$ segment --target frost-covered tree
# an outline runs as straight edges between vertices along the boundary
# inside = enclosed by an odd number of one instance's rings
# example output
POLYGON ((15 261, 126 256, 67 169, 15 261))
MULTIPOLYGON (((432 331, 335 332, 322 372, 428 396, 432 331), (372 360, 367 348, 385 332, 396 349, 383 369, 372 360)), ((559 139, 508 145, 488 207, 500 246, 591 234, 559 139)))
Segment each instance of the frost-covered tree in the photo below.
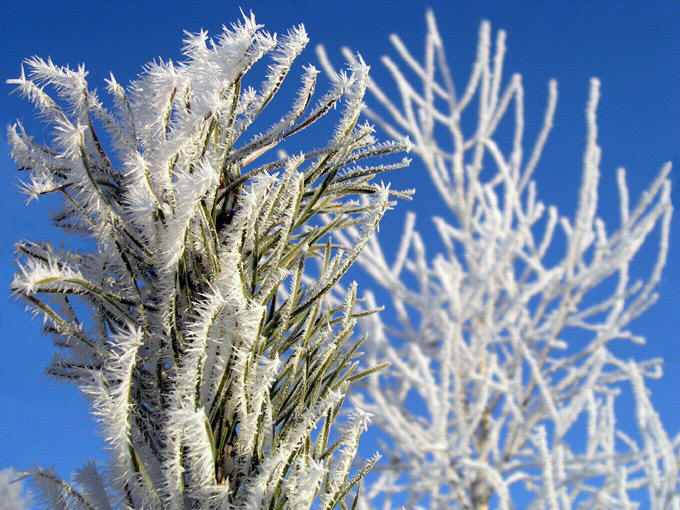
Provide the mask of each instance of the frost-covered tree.
MULTIPOLYGON (((576 216, 570 219, 539 200, 532 178, 552 126, 558 86, 550 81, 543 125, 529 148, 525 142, 523 87, 520 75, 503 78, 506 33, 498 31, 494 50, 489 23, 481 23, 477 56, 465 87, 455 87, 434 16, 428 12, 424 61, 418 61, 395 34, 390 39, 408 69, 404 71, 389 57, 383 59, 400 97, 395 101, 374 82, 368 84, 376 102, 364 112, 393 138, 408 135, 450 215, 431 219, 441 241, 441 253, 429 256, 410 213, 397 254, 386 254, 373 238, 357 260, 391 298, 397 326, 376 315, 367 319, 369 364, 378 360, 392 363, 384 373, 372 375, 355 403, 373 414, 387 439, 378 477, 368 492, 369 507, 383 499, 385 509, 406 502, 406 508, 514 508, 587 509, 679 508, 680 436, 669 437, 651 403, 644 380, 661 376, 661 360, 632 361, 615 354, 617 341, 644 342, 626 327, 656 300, 654 291, 666 259, 671 213, 669 163, 632 205, 623 168, 617 174, 621 216, 617 228, 608 227, 597 215, 600 150, 597 139, 598 79, 592 79, 586 112, 587 136, 576 216), (631 262, 652 231, 659 235, 658 258, 643 281, 631 278, 631 262), (638 431, 623 431, 614 410, 620 394, 633 396, 638 431), (512 127, 510 137, 498 129, 503 125, 512 127), (405 77, 409 74, 421 81, 416 86, 405 77)), ((317 53, 330 76, 337 76, 322 47, 317 53)), ((357 231, 341 239, 349 247, 362 235, 357 231)))
POLYGON ((356 286, 351 286, 341 306, 330 306, 326 297, 363 248, 395 193, 370 181, 375 174, 409 162, 365 166, 364 160, 404 150, 403 143, 376 143, 370 126, 357 124, 367 80, 367 65, 355 64, 318 101, 313 98, 318 72, 312 65, 303 69, 300 89, 288 111, 274 125, 257 128, 258 115, 268 106, 308 39, 302 25, 277 38, 260 29, 251 14, 212 40, 205 32, 186 36, 183 62, 157 61, 148 64, 138 79, 125 89, 112 76, 106 83, 115 107, 108 109, 87 85, 85 68, 69 69, 35 57, 25 61, 20 77, 11 81, 53 130, 44 144, 32 139, 19 122, 9 129, 12 157, 27 175, 23 187, 31 199, 51 194, 61 197, 63 208, 52 217, 55 225, 78 239, 69 249, 47 242, 19 242, 20 269, 12 284, 13 292, 45 320, 44 328, 59 349, 47 371, 55 379, 77 383, 88 399, 111 451, 110 463, 104 471, 89 461, 66 483, 53 470, 38 467, 26 473, 40 499, 53 508, 83 509, 134 508, 206 508, 293 509, 346 507, 345 500, 376 459, 350 473, 366 414, 356 410, 339 428, 334 425, 350 383, 380 367, 356 371, 359 345, 352 332, 361 311, 356 308, 356 286), (338 106, 342 106, 333 131, 317 131, 314 150, 304 151, 289 140, 338 106), (348 227, 361 229, 361 238, 344 251, 331 242, 331 234, 348 227), (254 88, 248 84, 250 67, 267 54, 271 57, 263 82, 254 88), (301 276, 312 271, 318 277, 307 285, 301 276), (333 217, 327 224, 318 219, 321 213, 333 217))

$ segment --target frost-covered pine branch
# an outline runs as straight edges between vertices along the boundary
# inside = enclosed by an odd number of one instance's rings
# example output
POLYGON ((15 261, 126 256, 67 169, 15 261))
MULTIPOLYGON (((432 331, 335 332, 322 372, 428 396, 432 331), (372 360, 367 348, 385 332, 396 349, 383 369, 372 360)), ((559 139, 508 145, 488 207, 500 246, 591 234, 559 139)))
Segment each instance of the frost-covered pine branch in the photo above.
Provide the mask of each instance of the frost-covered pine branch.
MULTIPOLYGON (((345 500, 361 479, 350 469, 366 419, 360 412, 339 429, 333 426, 350 384, 372 371, 357 372, 357 341, 352 339, 358 316, 355 285, 350 287, 341 306, 331 307, 326 296, 361 251, 396 193, 370 181, 384 166, 363 166, 366 160, 404 150, 403 143, 376 143, 370 126, 357 124, 369 68, 358 60, 320 99, 313 99, 318 71, 311 66, 304 68, 299 90, 288 112, 274 125, 256 135, 257 117, 269 105, 308 39, 302 25, 279 37, 263 31, 251 14, 212 40, 205 32, 186 35, 183 62, 153 61, 127 89, 111 78, 106 82, 115 107, 110 111, 88 86, 84 67, 73 70, 36 57, 26 60, 19 78, 10 81, 54 131, 46 144, 37 143, 18 122, 8 130, 13 159, 26 174, 24 189, 31 199, 52 193, 63 198, 63 207, 52 219, 63 231, 89 239, 91 249, 62 249, 48 242, 19 242, 20 268, 12 284, 13 292, 46 320, 44 328, 59 349, 47 371, 55 379, 75 382, 86 395, 111 450, 110 465, 102 472, 90 461, 67 484, 50 469, 37 468, 27 473, 39 498, 53 508, 149 508, 296 509, 345 507, 345 500), (302 152, 290 139, 338 106, 342 107, 333 132, 315 135, 321 148, 302 152), (263 83, 251 87, 247 73, 266 54, 272 57, 263 83), (341 251, 330 237, 348 226, 361 231, 360 238, 341 251), (301 278, 312 260, 318 279, 307 284, 301 278), (319 214, 331 215, 330 223, 320 221, 319 214), (297 154, 282 156, 283 146, 297 154)), ((365 475, 375 459, 358 472, 365 475)))
MULTIPOLYGON (((390 38, 409 73, 421 81, 411 84, 401 69, 389 56, 383 59, 400 95, 395 101, 374 82, 368 83, 375 100, 364 112, 393 138, 407 135, 451 215, 431 218, 444 252, 429 257, 412 213, 407 219, 397 255, 386 254, 373 238, 357 260, 390 296, 399 327, 376 315, 365 321, 370 363, 390 361, 390 369, 370 377, 355 403, 370 412, 389 440, 379 476, 367 493, 370 506, 383 499, 385 509, 406 501, 406 508, 538 508, 679 509, 680 436, 669 437, 651 404, 644 380, 661 376, 661 359, 638 362, 619 358, 612 346, 621 340, 643 343, 627 326, 657 299, 654 291, 666 259, 671 212, 669 166, 665 165, 636 203, 631 205, 624 169, 619 169, 620 221, 617 229, 608 228, 597 215, 600 150, 597 138, 598 79, 592 79, 586 113, 587 137, 576 217, 568 219, 540 201, 532 178, 552 126, 558 86, 550 81, 543 125, 528 149, 524 134, 524 92, 520 75, 502 78, 506 33, 498 31, 493 45, 489 22, 481 25, 477 55, 469 80, 461 89, 454 84, 434 16, 428 12, 424 62, 419 62, 395 34, 390 38), (632 280, 630 268, 636 253, 654 230, 659 238, 657 257, 645 280, 632 280), (631 434, 619 429, 614 411, 619 393, 633 394, 639 429, 631 434), (496 133, 500 122, 514 125, 509 143, 496 133)), ((319 56, 330 77, 337 76, 322 47, 319 56)), ((355 237, 348 235, 341 238, 349 247, 355 237)))

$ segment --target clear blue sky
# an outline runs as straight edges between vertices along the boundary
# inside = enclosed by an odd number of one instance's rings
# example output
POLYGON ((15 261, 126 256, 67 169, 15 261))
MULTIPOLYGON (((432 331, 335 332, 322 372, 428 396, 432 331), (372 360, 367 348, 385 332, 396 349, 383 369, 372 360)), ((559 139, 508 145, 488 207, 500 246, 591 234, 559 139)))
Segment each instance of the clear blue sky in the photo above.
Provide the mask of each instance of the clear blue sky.
MULTIPOLYGON (((378 59, 390 49, 387 35, 396 31, 417 54, 423 45, 425 7, 433 7, 458 79, 466 77, 473 58, 479 21, 486 19, 508 32, 507 70, 524 74, 528 133, 535 133, 543 113, 548 78, 559 80, 559 100, 555 128, 536 176, 541 197, 568 213, 575 207, 585 130, 583 117, 589 76, 599 76, 603 84, 600 110, 600 143, 603 148, 601 212, 605 218, 615 218, 617 209, 614 173, 618 165, 628 169, 633 199, 667 159, 680 162, 680 3, 520 2, 318 2, 180 3, 70 2, 66 3, 0 2, 0 79, 17 76, 21 59, 32 55, 49 56, 58 64, 87 64, 92 86, 103 90, 103 80, 111 70, 121 84, 134 78, 144 63, 157 56, 177 58, 183 30, 219 32, 220 26, 239 18, 239 7, 253 10, 259 22, 280 33, 293 24, 304 23, 313 42, 299 59, 314 62, 313 44, 323 43, 338 62, 340 45, 349 45, 363 54, 377 80, 388 81, 378 59)), ((9 298, 9 286, 14 269, 13 242, 25 238, 39 240, 55 237, 45 221, 54 204, 34 202, 28 209, 16 189, 17 174, 3 135, 0 144, 0 417, 0 466, 28 467, 32 460, 44 466, 53 465, 65 477, 87 457, 102 458, 102 447, 82 399, 74 388, 49 381, 41 376, 53 350, 49 339, 39 335, 40 320, 31 320, 21 304, 9 298)), ((680 334, 677 327, 680 310, 680 225, 677 216, 673 223, 669 263, 660 287, 661 301, 632 325, 637 333, 648 337, 648 346, 629 350, 636 358, 662 356, 667 360, 665 379, 651 385, 659 412, 671 431, 680 431, 680 334)), ((417 196, 412 204, 424 229, 433 193, 420 166, 416 165, 386 177, 398 188, 417 187, 417 196)), ((22 99, 7 95, 12 88, 0 84, 0 123, 3 127, 18 118, 41 137, 45 134, 22 99)), ((405 209, 404 205, 387 218, 380 230, 386 238, 397 237, 405 209)), ((680 189, 673 192, 676 208, 680 202, 680 189)), ((680 174, 676 170, 674 179, 677 187, 680 174)))

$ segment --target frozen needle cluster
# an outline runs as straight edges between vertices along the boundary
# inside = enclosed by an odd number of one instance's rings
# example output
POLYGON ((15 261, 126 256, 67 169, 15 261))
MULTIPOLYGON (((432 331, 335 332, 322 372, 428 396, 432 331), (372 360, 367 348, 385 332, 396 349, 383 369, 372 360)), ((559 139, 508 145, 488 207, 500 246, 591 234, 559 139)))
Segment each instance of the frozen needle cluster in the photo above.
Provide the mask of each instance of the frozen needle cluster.
POLYGON ((342 306, 330 307, 326 296, 363 248, 395 193, 370 181, 374 174, 408 162, 369 166, 363 160, 404 150, 402 143, 375 143, 370 126, 357 124, 367 80, 367 67, 358 62, 318 100, 313 98, 318 72, 311 66, 303 68, 300 88, 288 112, 264 131, 254 132, 258 116, 272 100, 308 38, 301 25, 281 37, 266 33, 249 15, 212 40, 205 32, 186 36, 183 62, 153 61, 127 89, 111 78, 106 83, 115 108, 107 109, 87 83, 85 68, 69 69, 35 57, 26 61, 20 77, 11 81, 53 131, 46 144, 36 142, 18 122, 8 130, 13 159, 27 176, 23 187, 31 199, 52 193, 64 199, 52 222, 66 232, 88 239, 91 249, 63 249, 47 242, 19 242, 20 269, 12 284, 13 292, 46 320, 44 328, 59 349, 47 371, 53 378, 75 382, 87 396, 111 450, 110 465, 103 471, 88 461, 67 484, 51 470, 38 467, 27 473, 38 496, 51 507, 72 509, 143 508, 301 509, 346 507, 345 499, 376 459, 350 473, 359 438, 368 417, 358 411, 339 431, 333 425, 351 382, 371 372, 357 373, 357 343, 352 334, 358 316, 355 286, 346 293, 342 306), (327 145, 288 157, 279 149, 293 137, 337 107, 342 107, 332 134, 318 133, 314 143, 327 145), (358 240, 341 250, 330 242, 331 233, 349 227, 362 230, 358 240), (262 84, 249 86, 249 69, 267 55, 271 58, 262 84), (317 280, 306 284, 302 277, 312 259, 317 280), (327 224, 318 219, 320 214, 332 216, 327 224))

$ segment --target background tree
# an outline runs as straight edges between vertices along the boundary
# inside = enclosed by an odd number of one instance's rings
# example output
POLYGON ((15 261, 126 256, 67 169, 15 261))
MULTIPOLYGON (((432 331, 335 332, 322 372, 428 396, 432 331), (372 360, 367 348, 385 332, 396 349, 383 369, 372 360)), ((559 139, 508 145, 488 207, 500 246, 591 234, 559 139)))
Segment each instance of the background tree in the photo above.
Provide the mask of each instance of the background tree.
POLYGON ((77 238, 70 250, 45 242, 19 242, 20 270, 12 284, 13 292, 45 319, 45 333, 52 335, 59 350, 48 369, 49 376, 78 384, 89 400, 111 450, 111 461, 104 473, 89 460, 68 484, 52 470, 38 467, 27 473, 40 499, 53 508, 300 508, 345 506, 345 498, 375 461, 371 460, 350 477, 351 464, 367 417, 357 410, 339 431, 333 426, 350 383, 380 367, 356 373, 359 341, 351 340, 357 318, 368 313, 355 311, 356 286, 351 286, 341 307, 328 306, 325 297, 358 255, 390 203, 388 188, 370 183, 373 174, 407 164, 408 160, 381 166, 359 166, 365 159, 404 150, 403 143, 375 143, 370 126, 357 124, 369 69, 356 64, 320 100, 313 101, 317 72, 311 65, 304 69, 300 88, 287 114, 257 135, 255 121, 273 98, 308 39, 302 25, 279 37, 262 31, 251 14, 212 40, 203 32, 186 36, 183 63, 153 61, 126 90, 111 76, 106 85, 116 107, 110 112, 87 85, 84 67, 73 70, 36 57, 26 60, 19 79, 10 80, 53 130, 49 143, 37 143, 18 122, 8 130, 13 159, 28 175, 22 188, 33 199, 52 193, 63 197, 63 208, 53 216, 54 224, 77 238), (320 119, 337 105, 344 105, 329 141, 324 147, 290 156, 272 150, 320 119), (345 252, 330 243, 330 234, 350 226, 363 230, 362 239, 345 252), (250 68, 267 53, 272 60, 258 89, 248 85, 250 68), (307 286, 301 277, 311 259, 319 277, 307 286), (316 219, 323 213, 334 218, 325 224, 316 219), (56 100, 45 92, 48 86, 57 92, 56 100), (364 204, 351 197, 371 196, 364 204), (285 300, 276 298, 286 286, 285 300))
MULTIPOLYGON (((386 256, 377 239, 372 239, 357 260, 391 298, 398 326, 379 315, 366 319, 368 359, 392 362, 386 373, 372 375, 355 403, 372 414, 388 440, 383 449, 387 456, 364 504, 368 507, 382 500, 385 508, 406 502, 406 508, 611 508, 680 508, 678 489, 680 436, 669 437, 650 402, 644 379, 661 377, 662 360, 635 361, 618 356, 615 344, 623 340, 641 344, 645 341, 626 327, 656 300, 654 291, 666 259, 671 213, 668 163, 631 207, 624 169, 619 169, 620 220, 618 229, 609 229, 597 215, 600 153, 596 117, 600 83, 592 78, 586 114, 587 134, 582 181, 575 218, 569 219, 540 201, 532 178, 553 123, 558 86, 551 80, 543 125, 529 151, 524 144, 524 93, 520 74, 503 81, 506 33, 499 31, 493 47, 489 23, 481 24, 477 54, 468 83, 461 89, 455 87, 433 14, 428 12, 424 62, 418 62, 396 35, 390 39, 408 69, 403 70, 388 57, 383 59, 400 97, 396 102, 374 82, 368 85, 379 106, 366 108, 365 113, 392 137, 408 136, 451 216, 431 218, 441 241, 442 253, 429 257, 412 213, 407 219, 397 255, 386 256), (659 238, 657 259, 643 282, 631 279, 630 266, 644 241, 656 228, 659 238), (633 395, 638 431, 626 432, 617 425, 616 398, 624 391, 633 395)), ((318 53, 329 75, 337 76, 321 47, 318 53)), ((341 239, 349 246, 359 238, 358 231, 341 239)))

